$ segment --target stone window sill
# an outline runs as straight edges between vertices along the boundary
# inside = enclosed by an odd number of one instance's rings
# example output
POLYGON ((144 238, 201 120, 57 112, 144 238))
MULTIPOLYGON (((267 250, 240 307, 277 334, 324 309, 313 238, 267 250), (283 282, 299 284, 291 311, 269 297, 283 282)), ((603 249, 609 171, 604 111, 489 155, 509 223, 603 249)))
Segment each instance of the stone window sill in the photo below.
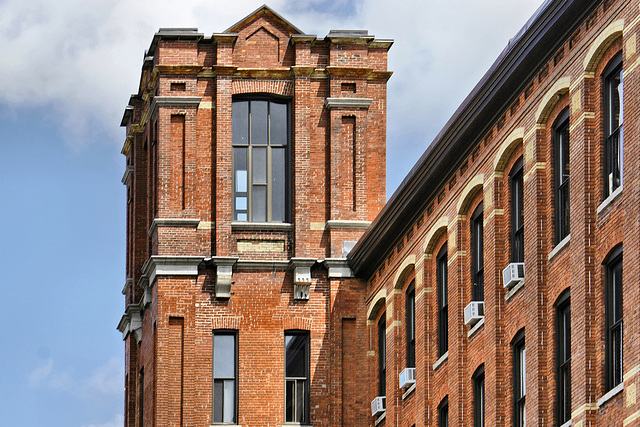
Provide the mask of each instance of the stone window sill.
POLYGON ((597 407, 599 408, 606 404, 609 401, 622 392, 624 388, 624 383, 622 382, 610 390, 603 396, 597 401, 597 407))
POLYGON ((524 287, 524 280, 522 280, 519 282, 510 289, 507 292, 505 296, 505 301, 507 301, 513 297, 518 291, 524 287))
POLYGON ((614 200, 618 198, 618 197, 622 192, 623 188, 622 184, 608 196, 597 208, 597 214, 600 215, 606 208, 612 204, 614 200))
POLYGON ((472 327, 468 333, 468 337, 470 337, 476 333, 484 324, 485 323, 485 319, 484 317, 479 321, 472 327))
POLYGON ((415 383, 411 385, 403 395, 402 398, 402 400, 405 400, 409 395, 413 393, 416 387, 416 383, 415 383))
POLYGON ((258 222, 254 222, 232 221, 231 226, 233 231, 252 231, 256 230, 261 231, 293 231, 294 227, 292 223, 278 223, 258 222))
POLYGON ((562 241, 557 244, 549 254, 548 256, 548 260, 550 261, 567 246, 570 242, 571 235, 569 233, 562 241))
POLYGON ((434 363, 433 368, 434 371, 438 369, 448 358, 448 351, 447 351, 434 363))

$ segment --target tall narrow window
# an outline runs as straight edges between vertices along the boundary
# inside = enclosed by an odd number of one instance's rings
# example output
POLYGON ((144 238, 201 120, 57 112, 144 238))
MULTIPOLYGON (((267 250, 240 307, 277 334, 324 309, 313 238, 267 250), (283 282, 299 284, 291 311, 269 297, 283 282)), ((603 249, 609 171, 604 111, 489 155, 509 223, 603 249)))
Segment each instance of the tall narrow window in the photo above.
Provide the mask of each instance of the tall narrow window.
POLYGON ((623 86, 622 54, 618 53, 604 71, 604 132, 605 136, 604 157, 604 196, 607 197, 622 184, 623 177, 623 86))
POLYGON ((524 262, 524 219, 523 184, 523 173, 522 158, 520 158, 513 167, 510 178, 511 188, 511 262, 524 262))
POLYGON ((569 292, 566 292, 559 301, 556 308, 556 391, 557 413, 557 422, 556 424, 560 426, 571 419, 571 332, 570 309, 570 301, 569 292))
POLYGON ((475 210, 471 218, 471 263, 473 288, 472 289, 472 301, 484 301, 484 278, 483 255, 483 205, 481 202, 475 210))
POLYGON ((406 292, 406 306, 405 310, 406 314, 406 358, 407 368, 415 368, 415 281, 412 281, 406 292))
POLYGON ((569 150, 569 112, 567 108, 559 116, 554 127, 554 185, 555 207, 555 243, 557 244, 570 234, 570 196, 569 181, 570 177, 569 150))
POLYGON ((387 314, 383 313, 380 320, 378 324, 378 396, 386 396, 386 323, 385 318, 387 314))
POLYGON ((231 423, 235 424, 237 421, 237 404, 238 392, 237 388, 238 380, 237 335, 235 331, 214 331, 213 338, 213 423, 231 423))
POLYGON ((140 386, 139 387, 139 406, 138 410, 139 414, 139 425, 140 427, 144 427, 144 369, 141 369, 139 375, 140 386))
POLYGON ((473 399, 474 421, 474 427, 484 427, 485 415, 485 390, 484 381, 485 377, 484 372, 484 365, 483 365, 477 369, 473 377, 473 399))
POLYGON ((289 102, 274 100, 258 99, 256 100, 234 100, 232 112, 233 174, 233 219, 239 221, 262 222, 283 222, 287 220, 288 214, 287 200, 288 196, 287 181, 288 172, 287 149, 289 142, 289 102))
POLYGON ((448 277, 447 263, 448 265, 447 245, 444 244, 437 256, 436 264, 437 274, 437 280, 438 292, 437 296, 438 300, 438 356, 441 357, 448 351, 448 277))
POLYGON ((306 425, 309 421, 309 359, 310 355, 309 346, 309 333, 305 331, 289 331, 285 333, 285 357, 286 361, 285 374, 285 422, 305 423, 306 425))
POLYGON ((606 346, 606 357, 605 361, 606 379, 606 387, 608 391, 622 382, 623 378, 623 300, 622 277, 623 268, 622 249, 618 249, 611 257, 606 266, 605 300, 606 346))
POLYGON ((526 426, 526 408, 525 404, 526 396, 526 353, 524 335, 524 331, 521 331, 517 336, 513 344, 513 365, 514 369, 513 394, 514 401, 513 405, 514 411, 514 427, 522 427, 526 426))
POLYGON ((449 426, 448 417, 448 399, 444 398, 442 402, 440 404, 438 408, 438 426, 441 427, 447 427, 449 426))

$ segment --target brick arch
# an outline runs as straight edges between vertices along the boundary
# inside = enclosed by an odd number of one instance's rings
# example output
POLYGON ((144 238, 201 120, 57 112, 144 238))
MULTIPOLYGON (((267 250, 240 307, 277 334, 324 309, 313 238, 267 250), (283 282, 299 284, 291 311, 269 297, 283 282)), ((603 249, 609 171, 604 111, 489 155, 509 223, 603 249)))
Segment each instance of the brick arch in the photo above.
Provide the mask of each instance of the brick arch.
POLYGON ((503 172, 509 159, 518 146, 523 143, 524 133, 524 127, 519 127, 521 128, 514 129, 511 134, 507 137, 500 147, 496 156, 494 163, 494 172, 503 172))
POLYGON ((545 125, 552 111, 557 104, 561 96, 569 92, 570 82, 570 76, 565 76, 558 79, 550 89, 545 94, 540 104, 536 113, 536 123, 545 125))
POLYGON ((313 319, 306 317, 294 316, 296 317, 287 317, 283 319, 283 330, 300 330, 311 331, 312 327, 313 319))
POLYGON ((239 80, 233 80, 232 85, 232 95, 245 94, 255 94, 260 93, 277 95, 290 97, 293 96, 293 82, 288 80, 252 80, 243 79, 239 80))
POLYGON ((425 240, 424 249, 424 255, 432 255, 435 248, 434 247, 437 242, 443 233, 447 233, 448 227, 448 217, 443 216, 433 225, 429 231, 425 240))
POLYGON ((459 199, 456 209, 457 215, 466 215, 467 211, 471 202, 476 195, 483 190, 484 180, 484 174, 478 174, 468 183, 462 192, 459 199))
POLYGON ((587 53, 583 62, 585 73, 589 73, 594 72, 599 62, 608 48, 613 44, 616 39, 623 37, 624 19, 620 19, 609 24, 592 43, 587 53))
POLYGON ((380 309, 384 307, 386 303, 386 290, 387 289, 383 288, 376 294, 372 301, 369 305, 367 312, 367 320, 375 321, 380 309))
POLYGON ((212 319, 212 323, 211 328, 212 330, 219 329, 230 329, 239 330, 241 325, 242 317, 235 316, 233 317, 216 317, 212 319))
POLYGON ((394 289, 398 289, 402 287, 404 281, 412 269, 413 270, 415 267, 415 254, 410 254, 404 259, 402 263, 398 269, 394 278, 393 285, 394 283, 394 289))

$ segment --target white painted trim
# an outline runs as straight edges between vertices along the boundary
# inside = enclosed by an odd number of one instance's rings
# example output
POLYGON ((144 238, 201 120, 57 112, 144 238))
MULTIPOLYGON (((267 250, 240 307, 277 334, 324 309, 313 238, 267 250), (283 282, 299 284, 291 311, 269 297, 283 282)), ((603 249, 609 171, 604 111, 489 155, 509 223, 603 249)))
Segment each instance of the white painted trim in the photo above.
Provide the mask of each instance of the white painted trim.
POLYGON ((597 208, 597 214, 599 215, 604 210, 621 194, 623 189, 623 185, 621 185, 609 195, 597 208))
POLYGON ((435 371, 448 359, 449 353, 447 350, 433 365, 433 370, 435 371))
POLYGON ((624 388, 624 382, 622 382, 610 390, 597 401, 597 407, 599 408, 605 404, 615 396, 622 392, 624 388))
POLYGON ((468 333, 468 337, 470 338, 473 335, 484 325, 485 321, 485 317, 483 315, 483 318, 476 323, 470 330, 468 333))
POLYGON ((569 234, 560 242, 554 247, 550 253, 549 252, 548 258, 549 262, 551 260, 569 244, 571 238, 571 234, 569 234))

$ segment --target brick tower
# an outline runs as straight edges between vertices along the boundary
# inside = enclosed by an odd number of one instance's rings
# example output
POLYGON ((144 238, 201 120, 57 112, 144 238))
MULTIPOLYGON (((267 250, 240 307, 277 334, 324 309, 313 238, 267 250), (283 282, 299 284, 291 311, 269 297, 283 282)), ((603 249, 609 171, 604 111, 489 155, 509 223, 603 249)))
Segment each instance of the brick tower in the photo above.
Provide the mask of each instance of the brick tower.
POLYGON ((369 342, 363 284, 353 277, 345 256, 385 203, 386 83, 391 74, 387 69, 387 53, 393 41, 376 39, 365 31, 332 31, 323 39, 303 33, 265 5, 223 32, 206 37, 195 29, 162 29, 155 35, 144 60, 138 93, 131 97, 122 121, 127 134, 122 152, 126 157, 127 214, 126 309, 118 327, 126 343, 125 426, 203 426, 225 422, 245 426, 276 426, 291 422, 309 425, 368 425, 368 401, 359 391, 358 378, 366 377, 366 365, 359 361, 369 342))

